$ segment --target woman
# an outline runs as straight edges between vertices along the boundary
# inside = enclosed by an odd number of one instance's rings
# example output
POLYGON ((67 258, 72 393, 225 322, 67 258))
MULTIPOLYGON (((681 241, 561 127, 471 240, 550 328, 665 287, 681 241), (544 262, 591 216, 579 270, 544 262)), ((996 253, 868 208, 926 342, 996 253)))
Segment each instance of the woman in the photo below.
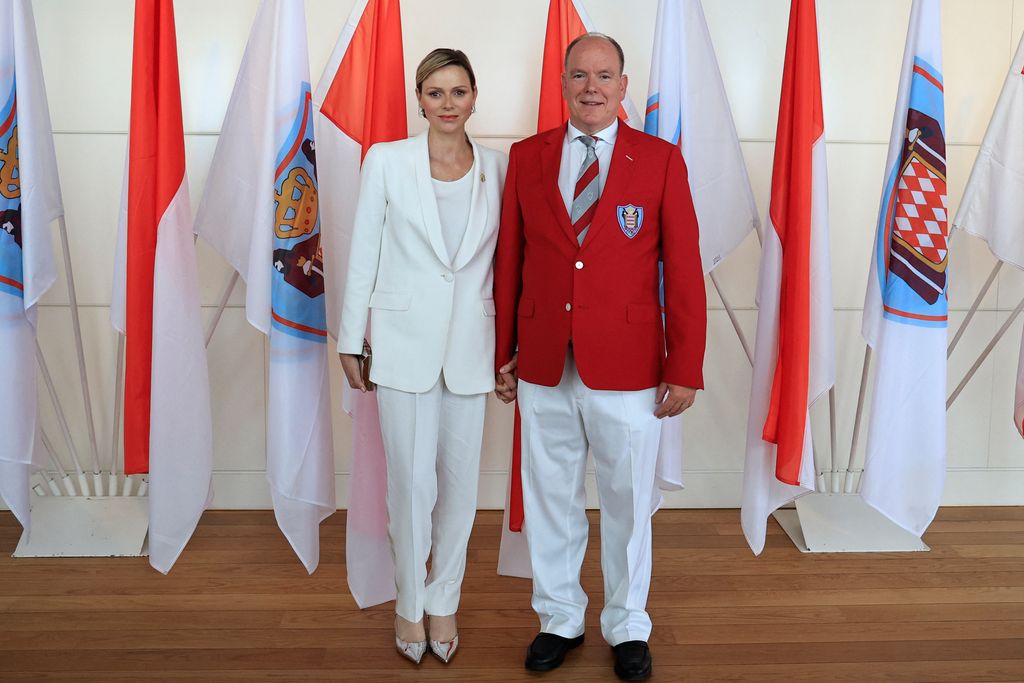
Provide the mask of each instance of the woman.
POLYGON ((492 294, 492 269, 507 156, 479 146, 467 136, 464 125, 474 110, 477 93, 474 72, 464 52, 437 48, 424 58, 416 72, 416 94, 429 131, 406 140, 374 145, 365 157, 344 297, 338 351, 350 386, 365 392, 376 387, 387 466, 387 506, 396 582, 396 645, 401 654, 418 664, 428 646, 446 664, 459 646, 455 619, 465 567, 466 549, 475 515, 486 394, 493 389, 494 309, 492 294), (364 339, 372 310, 372 361, 368 381, 363 376, 364 339), (431 569, 428 577, 425 566, 432 550, 431 569))

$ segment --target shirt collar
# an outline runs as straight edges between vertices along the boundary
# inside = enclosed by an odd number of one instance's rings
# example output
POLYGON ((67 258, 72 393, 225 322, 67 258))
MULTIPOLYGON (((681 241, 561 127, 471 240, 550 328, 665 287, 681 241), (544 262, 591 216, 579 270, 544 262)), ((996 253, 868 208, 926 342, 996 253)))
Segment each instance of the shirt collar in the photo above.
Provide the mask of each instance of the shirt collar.
MULTIPOLYGON (((600 141, 612 145, 615 143, 617 136, 619 121, 617 118, 608 127, 594 134, 600 141)), ((567 128, 567 137, 570 142, 574 141, 580 136, 586 134, 579 130, 569 121, 567 128)))

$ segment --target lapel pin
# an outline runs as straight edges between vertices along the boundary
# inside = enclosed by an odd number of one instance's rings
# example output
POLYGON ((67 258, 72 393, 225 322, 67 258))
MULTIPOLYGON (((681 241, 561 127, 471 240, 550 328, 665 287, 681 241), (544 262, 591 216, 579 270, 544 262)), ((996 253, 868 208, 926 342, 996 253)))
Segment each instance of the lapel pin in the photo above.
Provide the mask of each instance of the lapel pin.
POLYGON ((480 182, 483 183, 485 182, 486 178, 484 172, 481 172, 480 175, 480 182))
POLYGON ((629 155, 627 153, 625 156, 627 160, 631 161, 631 162, 635 160, 629 155))

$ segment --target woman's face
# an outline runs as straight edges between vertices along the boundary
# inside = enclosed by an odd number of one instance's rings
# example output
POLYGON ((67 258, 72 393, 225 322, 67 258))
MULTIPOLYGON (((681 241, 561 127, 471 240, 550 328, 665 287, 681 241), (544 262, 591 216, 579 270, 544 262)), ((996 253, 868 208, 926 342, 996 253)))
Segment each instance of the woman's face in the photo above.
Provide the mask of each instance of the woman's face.
POLYGON ((477 94, 471 85, 468 73, 462 66, 450 65, 433 72, 422 84, 419 95, 419 103, 431 128, 439 132, 456 133, 463 130, 475 104, 477 94))

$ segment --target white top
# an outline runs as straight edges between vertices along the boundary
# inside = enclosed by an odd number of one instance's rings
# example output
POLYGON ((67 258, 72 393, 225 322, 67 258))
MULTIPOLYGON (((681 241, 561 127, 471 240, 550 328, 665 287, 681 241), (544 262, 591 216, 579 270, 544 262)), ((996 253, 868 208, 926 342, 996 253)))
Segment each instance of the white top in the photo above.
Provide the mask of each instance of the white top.
MULTIPOLYGON (((586 157, 586 146, 577 138, 584 134, 569 122, 563 146, 558 181, 558 186, 565 204, 566 212, 570 214, 575 187, 581 167, 586 157)), ((599 166, 599 192, 603 193, 617 136, 619 122, 617 118, 611 125, 595 134, 598 141, 595 148, 599 166)))
POLYGON ((432 182, 441 226, 443 239, 450 261, 453 261, 463 240, 468 224, 472 195, 473 184, 472 180, 476 166, 475 162, 470 169, 462 178, 452 181, 443 181, 432 178, 432 182))

